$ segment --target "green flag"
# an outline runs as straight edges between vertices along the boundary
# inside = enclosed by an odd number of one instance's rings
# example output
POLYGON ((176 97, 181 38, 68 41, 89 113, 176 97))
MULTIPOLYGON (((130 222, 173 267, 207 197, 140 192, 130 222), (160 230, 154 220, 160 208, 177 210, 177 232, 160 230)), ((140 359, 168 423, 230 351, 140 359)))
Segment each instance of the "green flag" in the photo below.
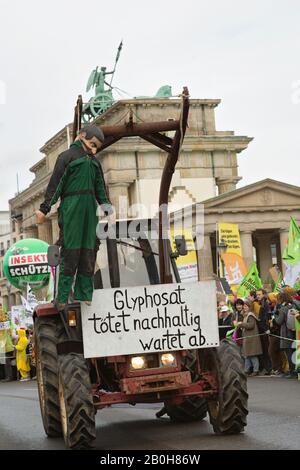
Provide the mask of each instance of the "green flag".
POLYGON ((247 297, 251 290, 254 290, 262 288, 262 282, 259 276, 256 264, 257 263, 253 262, 248 272, 242 281, 237 291, 238 298, 239 297, 247 297))
POLYGON ((236 327, 232 329, 228 331, 227 330, 226 337, 226 338, 231 339, 233 335, 237 328, 238 327, 236 327))
POLYGON ((275 293, 279 293, 281 290, 285 285, 281 271, 278 276, 277 282, 275 284, 273 291, 275 293))
POLYGON ((282 258, 288 265, 294 266, 300 262, 300 229, 297 224, 294 218, 291 217, 289 231, 288 242, 283 252, 282 258))

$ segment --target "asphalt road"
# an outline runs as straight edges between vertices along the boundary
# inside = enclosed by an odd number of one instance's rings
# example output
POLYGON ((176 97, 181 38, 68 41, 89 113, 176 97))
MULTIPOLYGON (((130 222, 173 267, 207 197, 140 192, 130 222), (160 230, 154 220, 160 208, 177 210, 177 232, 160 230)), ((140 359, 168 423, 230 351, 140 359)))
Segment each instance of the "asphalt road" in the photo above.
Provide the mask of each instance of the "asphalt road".
MULTIPOLYGON (((200 450, 263 449, 267 450, 284 449, 300 449, 300 382, 276 377, 258 377, 248 379, 249 402, 250 410, 246 432, 236 436, 215 436, 207 419, 199 423, 185 424, 173 424, 166 418, 156 419, 155 414, 160 405, 140 405, 136 407, 121 405, 105 409, 97 413, 97 434, 96 449, 103 450, 131 450, 135 449, 148 450, 184 450, 195 449, 200 450)), ((35 381, 21 382, 0 383, 0 449, 41 449, 45 450, 58 449, 64 449, 63 439, 51 439, 46 437, 43 430, 39 407, 37 387, 35 381)))

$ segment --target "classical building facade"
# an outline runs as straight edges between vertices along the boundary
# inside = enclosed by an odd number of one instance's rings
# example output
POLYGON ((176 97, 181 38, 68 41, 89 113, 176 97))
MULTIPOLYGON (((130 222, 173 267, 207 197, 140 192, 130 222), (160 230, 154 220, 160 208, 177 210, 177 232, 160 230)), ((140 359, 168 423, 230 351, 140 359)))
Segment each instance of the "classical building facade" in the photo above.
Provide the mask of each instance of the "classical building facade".
MULTIPOLYGON (((203 246, 199 249, 198 263, 200 278, 204 279, 212 277, 216 270, 216 224, 220 222, 238 223, 240 227, 243 255, 248 266, 253 259, 257 260, 262 279, 267 279, 269 267, 276 263, 281 267, 281 254, 287 240, 290 215, 300 221, 300 188, 269 179, 238 189, 235 184, 242 178, 238 174, 237 155, 248 147, 251 138, 244 136, 235 136, 233 131, 217 131, 215 124, 215 110, 221 100, 192 99, 190 103, 189 125, 177 167, 173 178, 169 201, 175 220, 178 208, 187 207, 194 208, 196 204, 202 203, 205 212, 203 246)), ((151 216, 157 213, 157 207, 160 179, 167 154, 140 138, 133 137, 121 140, 99 154, 110 198, 115 207, 120 218, 143 216, 151 216)), ((37 227, 34 212, 41 203, 58 155, 68 148, 72 140, 71 123, 48 140, 40 150, 44 156, 29 169, 35 176, 29 187, 9 201, 11 226, 10 242, 30 237, 43 239, 50 244, 58 239, 57 215, 55 206, 44 224, 37 227)), ((136 122, 179 119, 181 99, 154 99, 119 100, 107 111, 94 121, 99 125, 116 125, 127 121, 131 112, 136 122)), ((9 293, 2 278, 1 294, 7 297, 9 293)), ((18 301, 17 293, 13 288, 11 294, 18 301)), ((195 231, 199 229, 193 221, 195 231)))
POLYGON ((11 235, 11 231, 10 216, 9 211, 0 211, 0 303, 4 306, 14 305, 19 299, 19 297, 16 297, 15 292, 12 292, 12 288, 4 276, 3 264, 4 256, 6 252, 10 245, 16 241, 16 237, 11 235))
MULTIPOLYGON (((221 100, 208 100, 192 99, 189 118, 189 127, 184 142, 179 162, 174 176, 170 202, 175 207, 194 203, 234 189, 240 178, 238 174, 237 154, 247 148, 251 138, 244 136, 235 136, 233 131, 217 131, 215 125, 215 109, 221 100)), ((157 211, 157 207, 160 178, 167 154, 140 138, 133 137, 120 140, 99 155, 111 201, 115 206, 120 217, 141 216, 141 204, 151 216, 157 211), (132 214, 129 210, 129 206, 137 205, 132 214)), ((34 212, 43 200, 43 196, 58 155, 67 148, 72 138, 70 124, 48 140, 41 150, 44 157, 31 167, 30 171, 34 173, 34 180, 28 188, 10 201, 11 216, 16 220, 16 236, 22 233, 23 237, 37 237, 50 243, 56 240, 58 235, 56 209, 53 209, 46 223, 41 226, 36 225, 34 212)), ((95 123, 101 125, 112 125, 127 121, 131 111, 136 122, 168 120, 178 119, 180 111, 181 99, 134 99, 118 101, 106 112, 96 119, 95 123)))
MULTIPOLYGON (((248 147, 251 138, 244 136, 236 136, 233 131, 216 131, 215 118, 215 110, 221 101, 216 99, 191 99, 188 128, 177 167, 173 179, 169 202, 172 210, 197 203, 234 190, 239 179, 238 170, 237 155, 248 147)), ((152 216, 157 213, 157 208, 160 179, 167 154, 140 138, 133 137, 121 140, 99 154, 110 198, 115 207, 120 218, 143 216, 152 216)), ((29 169, 35 176, 29 187, 9 201, 11 225, 11 242, 24 238, 39 238, 49 243, 55 242, 58 237, 57 214, 55 206, 43 225, 37 226, 34 213, 41 203, 58 155, 68 148, 72 140, 72 126, 70 123, 48 140, 40 150, 43 156, 29 169)), ((135 122, 172 120, 179 118, 181 99, 151 98, 118 101, 107 111, 94 121, 99 125, 113 125, 127 122, 131 113, 135 122)), ((3 296, 9 296, 4 284, 1 289, 3 296)), ((11 294, 18 301, 18 294, 13 287, 11 294)))
MULTIPOLYGON (((300 223, 300 187, 269 179, 266 179, 220 195, 209 199, 203 202, 204 208, 204 243, 198 254, 198 262, 200 278, 204 279, 211 278, 217 270, 216 263, 216 225, 221 222, 235 223, 239 226, 243 256, 248 267, 255 259, 257 263, 261 278, 267 284, 270 278, 269 270, 275 263, 284 273, 285 267, 282 261, 282 253, 287 243, 289 230, 290 218, 294 217, 296 221, 300 223)), ((200 231, 201 227, 194 227, 195 232, 200 231)))

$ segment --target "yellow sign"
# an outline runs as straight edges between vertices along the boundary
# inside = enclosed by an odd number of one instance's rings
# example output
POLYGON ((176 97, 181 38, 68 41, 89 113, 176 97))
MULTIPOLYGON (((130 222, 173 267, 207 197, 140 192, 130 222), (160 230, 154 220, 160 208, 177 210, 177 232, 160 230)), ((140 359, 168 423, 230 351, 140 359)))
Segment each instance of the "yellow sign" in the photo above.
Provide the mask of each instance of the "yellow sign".
POLYGON ((235 253, 225 253, 220 256, 224 263, 226 271, 226 279, 230 285, 240 284, 247 273, 247 268, 245 264, 244 259, 239 255, 235 253))
POLYGON ((242 256, 241 244, 240 239, 239 228, 237 224, 225 223, 220 223, 219 226, 219 242, 223 241, 224 242, 225 242, 227 246, 226 253, 234 253, 240 256, 242 256))
POLYGON ((234 292, 247 273, 247 269, 242 254, 241 244, 239 231, 239 227, 237 224, 227 223, 220 223, 218 228, 219 242, 225 243, 227 246, 223 253, 220 254, 222 262, 220 262, 220 272, 223 276, 223 267, 225 267, 225 272, 226 278, 232 289, 234 292))
POLYGON ((171 228, 170 232, 171 240, 172 252, 176 251, 175 238, 176 236, 180 235, 180 236, 184 235, 186 241, 187 249, 187 256, 180 256, 176 259, 176 263, 180 277, 182 282, 189 282, 198 281, 197 257, 193 237, 191 231, 184 229, 180 230, 171 228))

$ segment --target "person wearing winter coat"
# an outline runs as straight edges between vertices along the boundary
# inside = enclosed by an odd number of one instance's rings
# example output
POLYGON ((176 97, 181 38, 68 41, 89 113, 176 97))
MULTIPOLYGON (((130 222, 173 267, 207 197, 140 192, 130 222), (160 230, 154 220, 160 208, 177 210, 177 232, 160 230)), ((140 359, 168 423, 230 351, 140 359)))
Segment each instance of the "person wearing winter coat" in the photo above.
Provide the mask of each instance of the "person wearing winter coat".
POLYGON ((284 373, 284 365, 287 360, 285 355, 280 349, 280 326, 274 321, 274 317, 278 309, 278 293, 268 293, 268 299, 270 307, 271 313, 270 329, 269 344, 268 353, 271 360, 272 368, 272 375, 280 375, 284 373))
POLYGON ((19 329, 17 332, 19 338, 17 343, 15 347, 16 351, 16 361, 17 369, 19 372, 21 376, 21 381, 30 380, 30 376, 29 375, 30 369, 29 358, 27 357, 26 350, 27 346, 29 342, 26 336, 26 333, 24 329, 19 329))
POLYGON ((257 317, 258 323, 258 328, 259 332, 262 336, 260 338, 262 349, 262 355, 260 358, 260 363, 262 371, 265 375, 270 375, 272 370, 272 366, 268 351, 269 347, 269 341, 270 325, 271 315, 266 292, 264 289, 256 289, 256 296, 258 303, 260 307, 259 312, 257 317))
POLYGON ((219 329, 219 337, 220 341, 226 337, 226 333, 231 329, 232 329, 232 314, 229 309, 230 308, 226 305, 225 305, 220 308, 219 315, 218 323, 220 328, 219 329))
MULTIPOLYGON (((234 317, 234 321, 238 322, 242 322, 243 320, 243 311, 244 303, 243 299, 239 298, 235 301, 234 306, 234 314, 233 312, 234 317)), ((233 340, 234 340, 240 349, 242 346, 242 339, 241 341, 242 336, 242 332, 241 328, 237 328, 233 336, 233 340)))
POLYGON ((252 303, 246 300, 243 307, 243 322, 235 322, 236 326, 241 328, 243 336, 242 353, 245 358, 245 371, 247 375, 259 375, 259 361, 258 356, 262 354, 262 348, 260 338, 258 335, 259 334, 256 316, 255 315, 252 309, 252 303))
POLYGON ((274 322, 280 326, 280 349, 285 352, 288 360, 289 366, 289 373, 286 377, 291 378, 296 376, 295 369, 295 365, 293 361, 294 345, 295 335, 295 331, 288 328, 287 320, 288 318, 288 311, 294 308, 293 301, 292 297, 286 292, 280 292, 278 298, 278 305, 276 310, 274 313, 274 322))

